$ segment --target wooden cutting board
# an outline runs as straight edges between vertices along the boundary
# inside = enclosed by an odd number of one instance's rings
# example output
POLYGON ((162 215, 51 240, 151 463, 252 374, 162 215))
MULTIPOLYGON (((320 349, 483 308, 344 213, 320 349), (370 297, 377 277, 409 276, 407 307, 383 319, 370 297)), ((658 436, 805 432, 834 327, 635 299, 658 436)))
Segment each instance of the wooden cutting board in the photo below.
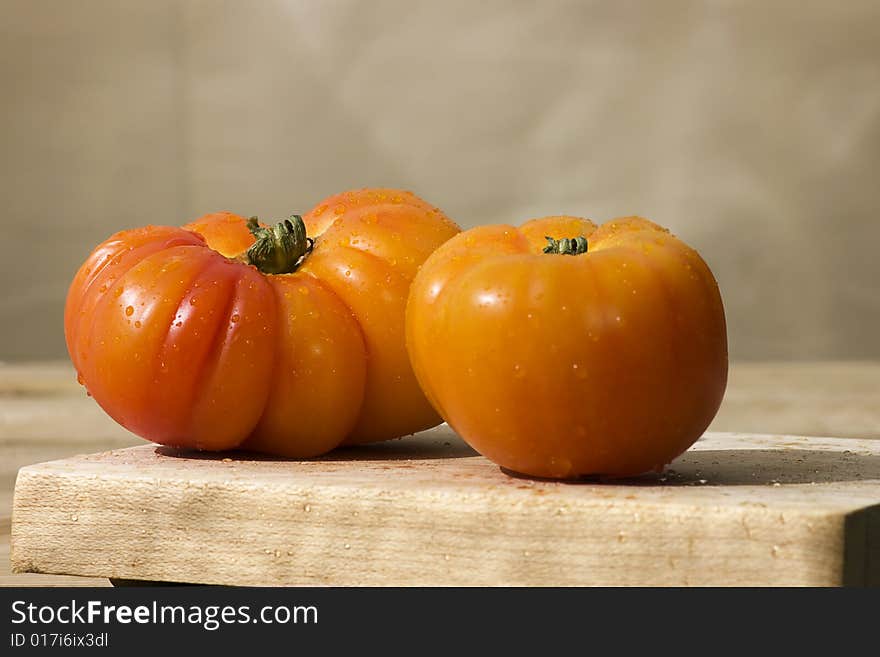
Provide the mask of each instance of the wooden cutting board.
POLYGON ((246 454, 206 455, 147 445, 22 467, 16 482, 12 526, 13 570, 140 580, 246 585, 876 585, 880 584, 880 441, 708 433, 664 473, 621 482, 559 483, 512 477, 468 448, 448 427, 442 426, 401 441, 343 450, 315 461, 282 461, 246 454))

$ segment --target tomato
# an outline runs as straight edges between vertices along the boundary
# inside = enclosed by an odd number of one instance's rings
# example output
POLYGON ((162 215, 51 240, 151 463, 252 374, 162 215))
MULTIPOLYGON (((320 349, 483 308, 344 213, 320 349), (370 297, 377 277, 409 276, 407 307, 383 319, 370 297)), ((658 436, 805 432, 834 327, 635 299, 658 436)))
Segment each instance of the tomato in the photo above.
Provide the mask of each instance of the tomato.
POLYGON ((661 468, 688 448, 706 429, 720 406, 727 380, 727 336, 722 301, 712 273, 699 255, 668 231, 637 216, 613 220, 599 227, 585 219, 563 216, 531 220, 519 228, 503 225, 478 227, 455 236, 428 258, 412 285, 407 308, 407 345, 418 380, 440 414, 476 450, 508 470, 538 477, 571 478, 587 475, 629 476, 661 468))
POLYGON ((96 248, 77 273, 69 290, 65 312, 65 332, 68 349, 81 381, 107 413, 132 432, 159 444, 206 450, 249 449, 290 457, 314 457, 343 443, 360 443, 394 438, 436 425, 440 419, 417 385, 405 348, 404 313, 409 286, 419 266, 435 248, 458 232, 458 227, 437 209, 409 192, 377 189, 348 192, 328 198, 310 212, 267 229, 230 212, 207 215, 182 228, 153 226, 117 233, 96 248))

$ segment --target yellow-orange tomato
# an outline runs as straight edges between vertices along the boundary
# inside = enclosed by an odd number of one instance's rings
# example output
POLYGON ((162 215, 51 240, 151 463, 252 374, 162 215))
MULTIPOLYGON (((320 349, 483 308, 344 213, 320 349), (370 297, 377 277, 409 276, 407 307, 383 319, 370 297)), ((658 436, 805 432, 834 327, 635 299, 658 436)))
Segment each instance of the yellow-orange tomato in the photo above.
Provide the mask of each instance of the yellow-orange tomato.
POLYGON ((727 345, 724 312, 717 284, 702 257, 670 233, 645 219, 633 217, 614 220, 599 227, 585 219, 561 216, 529 221, 519 228, 504 225, 479 227, 457 235, 428 258, 412 285, 407 310, 407 345, 416 375, 437 410, 462 437, 485 456, 509 470, 540 477, 571 478, 583 475, 629 476, 662 467, 688 448, 703 432, 716 414, 725 390, 727 374, 727 345))
POLYGON ((404 345, 404 312, 409 286, 419 266, 434 249, 459 231, 439 210, 409 192, 378 189, 348 192, 328 198, 302 218, 294 217, 269 230, 229 212, 207 215, 182 228, 154 226, 117 233, 96 248, 77 273, 67 295, 65 331, 69 353, 83 384, 108 414, 132 432, 159 444, 210 450, 241 448, 294 457, 318 456, 342 443, 360 443, 394 438, 433 426, 441 421, 418 387, 404 345))

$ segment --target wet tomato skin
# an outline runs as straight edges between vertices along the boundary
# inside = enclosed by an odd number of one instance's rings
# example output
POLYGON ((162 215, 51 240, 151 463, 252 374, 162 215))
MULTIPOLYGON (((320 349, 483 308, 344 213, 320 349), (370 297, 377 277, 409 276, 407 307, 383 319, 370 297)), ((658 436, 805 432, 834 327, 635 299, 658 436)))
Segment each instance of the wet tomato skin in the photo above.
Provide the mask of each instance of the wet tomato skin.
POLYGON ((722 300, 712 273, 697 252, 657 225, 639 217, 618 218, 599 227, 587 220, 568 216, 532 220, 521 226, 483 226, 462 233, 441 246, 424 264, 412 286, 407 311, 407 344, 415 372, 427 395, 444 419, 478 451, 507 469, 528 475, 563 479, 589 475, 630 476, 662 468, 697 440, 716 414, 727 383, 727 337, 722 300), (585 236, 588 251, 576 255, 544 254, 548 236, 558 239, 585 236))
POLYGON ((435 425, 441 420, 420 391, 404 347, 404 311, 409 285, 418 266, 431 251, 458 232, 457 226, 438 210, 407 191, 374 189, 348 192, 328 198, 303 218, 314 247, 293 273, 267 274, 235 257, 255 243, 243 217, 229 213, 207 214, 184 227, 152 226, 117 233, 96 248, 73 278, 65 308, 65 338, 80 381, 108 414, 132 432, 159 444, 204 450, 251 449, 289 457, 311 457, 343 444, 394 438, 435 425), (389 413, 403 398, 410 405, 404 414, 389 413))

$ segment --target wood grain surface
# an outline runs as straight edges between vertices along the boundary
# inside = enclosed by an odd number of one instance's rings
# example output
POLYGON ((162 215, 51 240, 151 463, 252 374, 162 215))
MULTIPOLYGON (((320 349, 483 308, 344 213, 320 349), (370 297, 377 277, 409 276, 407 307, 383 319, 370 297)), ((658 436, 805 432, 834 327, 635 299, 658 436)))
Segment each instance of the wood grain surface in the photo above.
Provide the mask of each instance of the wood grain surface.
MULTIPOLYGON (((688 502, 674 504, 659 516, 693 529, 698 517, 706 517, 705 508, 694 516, 693 494, 721 509, 731 532, 738 517, 742 528, 743 511, 724 502, 737 498, 760 517, 776 517, 776 524, 766 520, 755 526, 745 519, 755 543, 736 564, 758 563, 768 552, 778 567, 758 584, 778 583, 786 571, 781 564, 800 564, 802 582, 857 583, 872 577, 869 564, 858 571, 858 549, 846 561, 846 549, 856 550, 854 540, 846 541, 846 536, 876 536, 873 512, 857 512, 858 505, 870 506, 877 475, 875 445, 867 441, 815 441, 807 446, 799 439, 791 439, 796 445, 773 447, 772 438, 742 436, 736 454, 739 470, 719 472, 710 453, 730 450, 719 443, 719 436, 705 439, 674 468, 678 474, 664 482, 638 482, 631 494, 661 496, 647 505, 669 503, 664 495, 675 495, 688 502), (810 499, 816 490, 828 495, 829 508, 808 513, 790 510, 787 505, 800 498, 810 499), (750 505, 755 486, 786 502, 782 511, 750 505), (800 527, 798 536, 810 544, 809 550, 792 543, 792 526, 800 527), (785 541, 778 540, 779 518, 785 518, 785 541), (794 461, 783 456, 795 449, 794 461), (702 459, 688 465, 687 458, 702 459)), ((125 568, 105 572, 87 571, 101 578, 9 573, 9 537, 13 482, 18 468, 27 464, 133 445, 143 445, 137 454, 180 464, 180 456, 162 455, 115 424, 81 391, 68 364, 62 363, 0 365, 0 585, 36 585, 107 584, 106 576, 126 575, 125 568)), ((880 363, 744 363, 732 365, 727 397, 710 430, 752 433, 785 433, 880 438, 880 363)), ((454 539, 437 528, 426 533, 433 538, 419 551, 411 545, 388 555, 389 562, 412 582, 416 570, 436 563, 434 573, 450 572, 438 583, 456 583, 454 574, 473 570, 474 551, 465 550, 494 525, 485 522, 508 508, 518 509, 520 494, 542 499, 540 508, 548 511, 547 528, 554 527, 570 508, 583 513, 584 500, 553 506, 557 502, 568 502, 565 496, 596 488, 602 496, 624 488, 592 485, 563 485, 510 478, 472 455, 454 437, 446 436, 434 448, 436 458, 425 458, 424 447, 409 439, 373 449, 373 455, 337 454, 323 464, 338 472, 346 465, 362 475, 376 477, 380 467, 394 466, 393 471, 383 470, 382 481, 399 480, 405 472, 414 490, 399 499, 426 506, 406 511, 426 526, 438 527, 435 507, 451 494, 446 486, 422 499, 416 495, 429 490, 422 479, 412 479, 414 469, 461 468, 460 474, 450 478, 463 486, 471 520, 481 513, 488 514, 486 501, 479 503, 470 489, 476 478, 485 478, 490 491, 501 491, 491 512, 469 532, 454 539), (382 450, 396 450, 392 456, 382 450)), ((263 574, 276 571, 311 582, 342 581, 352 560, 364 562, 367 536, 375 547, 393 542, 394 534, 382 529, 386 525, 359 528, 351 522, 365 512, 356 505, 385 498, 367 484, 357 483, 366 491, 344 519, 329 513, 329 500, 321 498, 320 507, 294 513, 297 504, 314 483, 313 463, 303 463, 299 475, 309 477, 285 493, 294 505, 285 512, 289 520, 307 518, 314 524, 301 538, 312 553, 313 565, 305 569, 307 550, 296 556, 297 544, 266 540, 268 535, 258 532, 254 535, 255 564, 265 560, 263 574), (333 558, 318 559, 320 540, 326 540, 333 558)), ((562 566, 537 567, 533 553, 546 556, 548 548, 523 548, 519 558, 500 547, 487 550, 492 565, 482 572, 505 583, 553 581, 562 566)), ((615 505, 614 513, 605 513, 597 527, 617 542, 616 549, 629 558, 638 551, 637 533, 620 528, 625 519, 639 515, 638 527, 650 533, 645 511, 633 511, 631 501, 614 494, 603 503, 615 505)), ((695 538, 690 548, 680 541, 667 544, 672 553, 664 552, 669 572, 653 582, 700 583, 688 568, 680 564, 686 554, 705 544, 695 538)), ((233 482, 250 480, 256 467, 261 473, 274 465, 265 461, 211 462, 200 458, 186 470, 200 471, 209 465, 233 482)), ((80 513, 57 507, 57 523, 89 534, 80 513)), ((382 504, 384 523, 401 516, 404 508, 389 498, 382 504)), ((188 505, 172 495, 164 512, 186 517, 188 505)), ((282 521, 270 519, 269 510, 252 509, 258 527, 282 521)), ((609 567, 602 571, 611 583, 628 583, 626 574, 609 567)), ((215 482, 206 488, 219 500, 235 491, 215 482)), ((183 498, 198 506, 199 487, 191 484, 183 498)), ((121 466, 132 452, 116 452, 107 463, 121 466)), ((371 570, 357 583, 388 583, 371 570)), ((705 573, 721 567, 721 561, 705 561, 699 568, 705 573)), ((93 456, 80 461, 105 473, 106 469, 93 456)), ((535 529, 517 528, 513 520, 510 531, 524 535, 535 529)), ((328 495, 342 494, 335 483, 321 494, 328 495)), ((62 471, 51 470, 51 476, 71 481, 62 471)), ((31 482, 40 490, 43 473, 31 482)), ((361 481, 350 472, 343 477, 348 481, 361 481)), ((58 492, 44 489, 40 496, 50 497, 58 492)), ((150 535, 156 530, 131 524, 150 535)), ((138 577, 158 575, 141 570, 138 577)), ((29 569, 39 568, 39 564, 23 563, 29 569)), ((450 519, 449 532, 459 526, 450 519)), ((594 548, 584 543, 581 547, 588 552, 594 548)), ((133 563, 137 560, 132 551, 127 553, 133 563)), ((430 441, 439 438, 433 434, 424 438, 430 441)), ((273 464, 288 469, 291 463, 273 464)), ((644 557, 657 560, 653 551, 644 557)), ((182 537, 174 541, 183 548, 182 537)), ((144 547, 144 537, 135 544, 144 547)), ((659 517, 652 511, 647 517, 659 517)))
POLYGON ((246 454, 208 455, 146 445, 26 467, 19 472, 13 509, 12 570, 129 579, 239 585, 743 585, 863 585, 874 580, 868 527, 880 524, 880 442, 708 433, 666 472, 625 482, 556 483, 512 477, 470 449, 445 425, 402 441, 341 451, 315 461, 279 461, 246 454), (864 514, 867 524, 848 526, 847 517, 864 514))

